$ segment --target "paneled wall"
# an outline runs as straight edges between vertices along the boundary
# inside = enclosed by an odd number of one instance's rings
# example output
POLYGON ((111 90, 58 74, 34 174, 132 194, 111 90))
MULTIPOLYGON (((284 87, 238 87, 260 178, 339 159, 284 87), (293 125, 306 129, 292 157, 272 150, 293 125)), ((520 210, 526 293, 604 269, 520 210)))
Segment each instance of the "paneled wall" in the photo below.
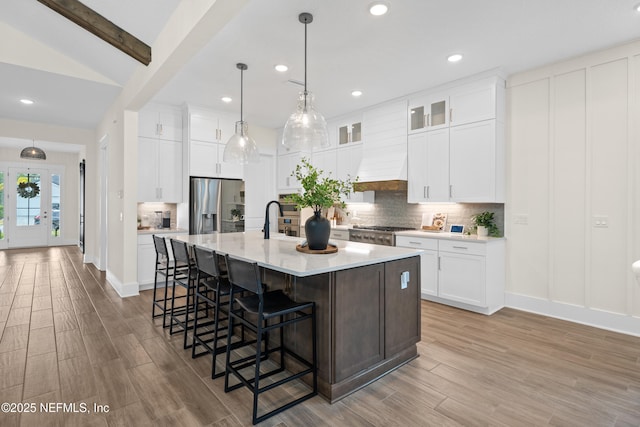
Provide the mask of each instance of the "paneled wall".
POLYGON ((640 258, 640 141, 638 127, 640 120, 640 43, 634 43, 512 76, 508 82, 508 198, 505 208, 505 227, 508 240, 507 305, 640 335, 640 287, 631 274, 631 263, 640 258))

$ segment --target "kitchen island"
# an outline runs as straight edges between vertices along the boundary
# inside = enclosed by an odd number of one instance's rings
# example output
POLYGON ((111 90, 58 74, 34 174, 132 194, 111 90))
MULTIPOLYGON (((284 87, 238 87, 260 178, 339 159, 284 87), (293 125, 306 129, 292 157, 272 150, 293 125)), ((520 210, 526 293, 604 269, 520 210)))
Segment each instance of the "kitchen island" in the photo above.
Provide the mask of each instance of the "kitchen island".
MULTIPOLYGON (((298 252, 295 247, 302 239, 278 234, 265 241, 261 232, 251 232, 202 235, 179 235, 171 237, 199 246, 215 250, 220 254, 227 254, 252 262, 258 262, 269 290, 282 289, 295 300, 315 301, 317 310, 318 374, 319 392, 333 403, 418 356, 416 345, 420 338, 420 250, 342 241, 337 241, 338 253, 315 255, 298 252)), ((309 324, 288 328, 285 338, 287 344, 304 357, 310 357, 311 349, 309 324)))

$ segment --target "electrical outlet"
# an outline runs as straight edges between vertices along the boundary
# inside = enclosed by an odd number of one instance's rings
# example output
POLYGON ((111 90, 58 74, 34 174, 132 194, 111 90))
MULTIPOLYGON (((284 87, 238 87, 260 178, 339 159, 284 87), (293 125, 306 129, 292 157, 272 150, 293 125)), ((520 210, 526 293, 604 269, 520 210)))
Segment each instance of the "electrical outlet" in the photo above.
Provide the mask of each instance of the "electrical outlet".
POLYGON ((592 217, 592 223, 594 228, 608 228, 608 224, 609 224, 608 220, 608 216, 604 216, 598 215, 592 217))
POLYGON ((528 215, 526 214, 518 214, 514 215, 513 223, 516 224, 524 225, 528 225, 528 215))
POLYGON ((409 271, 406 271, 401 273, 401 289, 407 289, 409 281, 410 281, 410 275, 409 271))

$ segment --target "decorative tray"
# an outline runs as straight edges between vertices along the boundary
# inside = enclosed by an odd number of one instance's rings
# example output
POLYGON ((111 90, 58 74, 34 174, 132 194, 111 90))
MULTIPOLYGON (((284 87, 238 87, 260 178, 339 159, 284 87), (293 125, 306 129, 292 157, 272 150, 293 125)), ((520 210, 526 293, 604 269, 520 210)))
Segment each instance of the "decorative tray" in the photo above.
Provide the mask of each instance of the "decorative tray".
POLYGON ((299 244, 297 245, 296 246, 296 250, 299 252, 310 254, 328 254, 335 253, 339 250, 336 246, 329 244, 326 249, 320 250, 312 250, 307 246, 303 247, 299 244))

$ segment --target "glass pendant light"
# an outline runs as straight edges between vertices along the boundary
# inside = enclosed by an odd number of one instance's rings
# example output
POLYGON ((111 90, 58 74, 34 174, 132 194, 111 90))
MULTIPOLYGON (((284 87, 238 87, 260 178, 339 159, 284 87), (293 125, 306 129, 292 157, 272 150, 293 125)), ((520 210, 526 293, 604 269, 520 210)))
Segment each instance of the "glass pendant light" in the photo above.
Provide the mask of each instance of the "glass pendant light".
POLYGON ((287 148, 309 151, 315 148, 322 148, 330 146, 329 142, 327 125, 323 116, 315 109, 313 104, 314 100, 313 96, 307 89, 307 25, 313 21, 313 16, 309 13, 301 13, 298 20, 305 25, 304 74, 304 91, 300 93, 296 110, 291 115, 285 125, 282 140, 282 145, 287 148))
POLYGON ((20 158, 27 159, 46 160, 46 154, 41 148, 35 147, 35 141, 33 140, 32 147, 27 147, 22 150, 20 154, 20 158))
POLYGON ((223 154, 223 161, 226 163, 238 163, 242 164, 253 163, 258 163, 260 159, 258 149, 256 143, 248 134, 248 125, 243 119, 243 72, 248 69, 247 65, 243 63, 239 63, 235 65, 241 71, 241 86, 240 109, 240 121, 236 122, 235 127, 235 134, 231 136, 225 147, 223 154))

